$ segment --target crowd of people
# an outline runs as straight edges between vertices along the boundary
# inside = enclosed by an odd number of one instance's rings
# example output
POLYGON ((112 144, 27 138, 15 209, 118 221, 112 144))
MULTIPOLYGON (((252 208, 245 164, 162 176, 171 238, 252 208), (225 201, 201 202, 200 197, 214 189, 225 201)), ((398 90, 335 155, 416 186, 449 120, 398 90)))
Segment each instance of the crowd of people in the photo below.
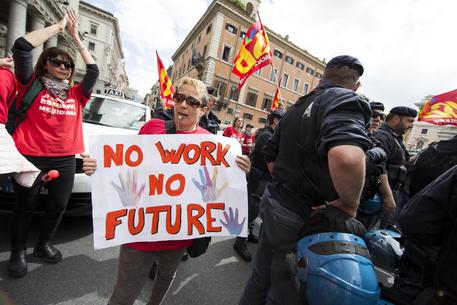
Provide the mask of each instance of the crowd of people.
MULTIPOLYGON (((373 228, 384 228, 404 233, 405 248, 394 290, 388 295, 414 305, 418 299, 424 304, 457 304, 457 276, 443 271, 457 268, 457 138, 435 144, 412 158, 403 144, 403 136, 413 125, 418 111, 406 106, 393 107, 386 116, 383 103, 368 101, 357 93, 364 68, 357 58, 343 54, 329 61, 319 84, 314 90, 302 97, 286 112, 281 109, 270 112, 264 127, 253 132, 254 125, 244 123, 243 118, 236 117, 221 135, 239 140, 242 153, 236 160, 238 167, 247 174, 249 237, 236 237, 233 247, 237 254, 247 262, 253 259, 246 242, 258 243, 250 277, 239 301, 239 305, 274 304, 307 304, 296 288, 294 276, 290 272, 287 256, 295 251, 298 240, 311 232, 331 232, 344 230, 357 236, 373 228), (332 219, 325 223, 315 222, 316 211, 330 211, 326 215, 332 219), (258 217, 262 220, 261 235, 253 234, 253 222, 258 217), (352 226, 340 225, 352 220, 352 226)), ((98 76, 98 67, 78 35, 78 17, 70 10, 58 23, 30 33, 16 40, 12 52, 14 57, 0 59, 0 142, 0 174, 11 174, 16 198, 11 237, 11 254, 7 272, 13 279, 27 275, 26 244, 37 197, 43 183, 47 183, 48 199, 46 214, 33 254, 47 263, 57 264, 64 257, 52 242, 70 196, 75 172, 75 155, 83 152, 81 111, 89 99, 98 76), (67 30, 86 65, 86 73, 80 84, 73 84, 75 68, 73 57, 66 51, 55 47, 44 49, 33 68, 32 50, 53 36, 67 30), (50 170, 57 170, 60 176, 52 181, 46 175, 50 170), (15 99, 14 119, 8 118, 8 110, 15 99), (28 100, 28 109, 20 109, 20 103, 28 100), (12 127, 10 136, 6 130, 7 122, 12 127)), ((193 244, 192 240, 129 243, 120 247, 117 277, 109 305, 133 304, 140 293, 149 275, 154 281, 148 305, 161 304, 173 280, 181 260, 186 259, 185 250, 193 244)), ((217 91, 198 80, 186 77, 181 79, 173 96, 174 108, 162 111, 142 127, 138 134, 218 134, 221 122, 213 111, 217 101, 217 91)), ((96 160, 82 153, 84 173, 90 175, 97 170, 96 160)))

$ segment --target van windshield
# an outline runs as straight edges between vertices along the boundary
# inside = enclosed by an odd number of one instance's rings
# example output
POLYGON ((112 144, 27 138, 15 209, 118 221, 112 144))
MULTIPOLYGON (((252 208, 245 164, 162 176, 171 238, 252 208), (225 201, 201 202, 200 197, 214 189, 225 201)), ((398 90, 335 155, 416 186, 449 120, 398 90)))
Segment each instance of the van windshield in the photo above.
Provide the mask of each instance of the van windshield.
POLYGON ((146 121, 146 109, 139 105, 137 106, 103 97, 92 97, 83 110, 83 122, 119 128, 130 129, 134 129, 138 130, 146 121))

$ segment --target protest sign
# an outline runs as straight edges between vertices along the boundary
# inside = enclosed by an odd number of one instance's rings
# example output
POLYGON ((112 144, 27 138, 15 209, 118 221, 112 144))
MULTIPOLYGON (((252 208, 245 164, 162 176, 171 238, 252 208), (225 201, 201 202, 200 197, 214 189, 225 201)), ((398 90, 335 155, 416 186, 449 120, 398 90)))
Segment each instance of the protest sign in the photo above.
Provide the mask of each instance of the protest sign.
POLYGON ((247 236, 247 190, 245 174, 235 163, 236 155, 241 155, 241 147, 235 139, 211 135, 135 135, 113 136, 99 135, 90 137, 90 153, 97 161, 97 170, 92 176, 92 193, 94 240, 94 247, 98 249, 131 242, 146 241, 179 240, 210 236, 247 236))

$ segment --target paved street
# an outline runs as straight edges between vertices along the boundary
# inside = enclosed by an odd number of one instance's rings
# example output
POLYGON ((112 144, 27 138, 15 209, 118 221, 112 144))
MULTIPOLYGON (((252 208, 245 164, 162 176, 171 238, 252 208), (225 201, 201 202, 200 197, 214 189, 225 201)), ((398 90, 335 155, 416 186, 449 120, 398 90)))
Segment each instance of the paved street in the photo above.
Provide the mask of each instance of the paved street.
MULTIPOLYGON (((25 278, 17 280, 10 280, 6 271, 9 254, 9 229, 10 217, 0 216, 0 305, 43 305, 47 304, 64 305, 99 305, 106 304, 116 277, 118 247, 94 251, 92 243, 92 222, 90 217, 65 218, 57 234, 56 244, 63 252, 64 258, 58 265, 47 265, 33 258, 30 254, 36 239, 36 235, 30 236, 28 247, 29 272, 25 278)), ((190 259, 180 265, 177 276, 163 305, 181 304, 192 305, 230 305, 237 304, 240 295, 250 272, 251 263, 247 263, 236 257, 232 248, 233 239, 216 238, 205 255, 197 259, 190 259)), ((152 281, 148 282, 135 305, 145 304, 148 298, 152 281)), ((38 224, 34 223, 34 232, 38 231, 38 224)), ((249 245, 253 253, 256 246, 249 245)))

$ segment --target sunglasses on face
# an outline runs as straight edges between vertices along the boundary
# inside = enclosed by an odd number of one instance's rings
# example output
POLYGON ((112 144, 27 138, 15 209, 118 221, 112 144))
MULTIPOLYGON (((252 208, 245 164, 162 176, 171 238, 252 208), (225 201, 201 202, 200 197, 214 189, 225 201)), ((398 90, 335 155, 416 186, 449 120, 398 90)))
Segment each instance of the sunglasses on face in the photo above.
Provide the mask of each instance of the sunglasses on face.
POLYGON ((49 62, 56 67, 58 67, 62 65, 63 64, 66 69, 72 69, 74 68, 74 64, 70 62, 64 61, 61 60, 55 57, 48 57, 47 60, 49 62))
POLYGON ((200 100, 197 99, 191 96, 187 96, 183 94, 179 93, 174 93, 173 98, 174 102, 180 104, 185 100, 187 104, 188 105, 193 108, 203 107, 207 106, 201 103, 200 100))
POLYGON ((376 118, 378 117, 382 120, 386 119, 385 118, 385 114, 377 112, 373 112, 371 116, 371 118, 376 118))

